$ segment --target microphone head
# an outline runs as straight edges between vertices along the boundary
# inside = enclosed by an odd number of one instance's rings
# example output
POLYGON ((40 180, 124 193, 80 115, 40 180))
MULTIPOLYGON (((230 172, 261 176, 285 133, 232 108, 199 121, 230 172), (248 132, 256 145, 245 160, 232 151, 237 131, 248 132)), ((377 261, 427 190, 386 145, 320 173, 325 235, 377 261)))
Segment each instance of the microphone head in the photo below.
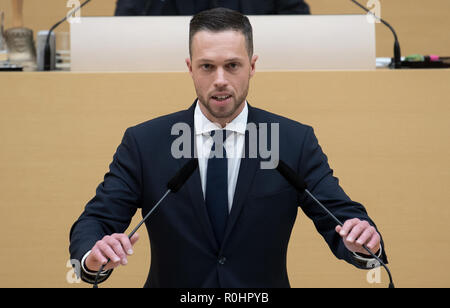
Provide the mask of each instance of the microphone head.
POLYGON ((306 185, 302 178, 291 168, 285 163, 283 161, 279 160, 278 165, 276 168, 279 173, 293 186, 300 192, 302 192, 306 189, 306 185))
POLYGON ((169 189, 173 192, 177 192, 184 184, 192 174, 198 166, 198 162, 197 158, 193 158, 187 162, 167 184, 168 189, 169 189))

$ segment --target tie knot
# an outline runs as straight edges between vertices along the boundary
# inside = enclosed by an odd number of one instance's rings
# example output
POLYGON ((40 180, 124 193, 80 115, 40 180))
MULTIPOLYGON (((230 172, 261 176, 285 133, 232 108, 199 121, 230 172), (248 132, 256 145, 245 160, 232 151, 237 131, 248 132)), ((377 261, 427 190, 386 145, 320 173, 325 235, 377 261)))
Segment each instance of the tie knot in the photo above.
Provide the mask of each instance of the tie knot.
POLYGON ((210 156, 221 158, 226 157, 226 154, 224 146, 226 140, 232 132, 232 131, 225 130, 221 129, 223 130, 214 130, 210 132, 210 135, 213 140, 213 144, 211 150, 211 154, 210 156))
POLYGON ((224 144, 226 140, 232 132, 224 129, 220 129, 222 130, 214 130, 210 132, 210 135, 213 139, 213 143, 216 144, 216 143, 224 145, 222 144, 224 144))

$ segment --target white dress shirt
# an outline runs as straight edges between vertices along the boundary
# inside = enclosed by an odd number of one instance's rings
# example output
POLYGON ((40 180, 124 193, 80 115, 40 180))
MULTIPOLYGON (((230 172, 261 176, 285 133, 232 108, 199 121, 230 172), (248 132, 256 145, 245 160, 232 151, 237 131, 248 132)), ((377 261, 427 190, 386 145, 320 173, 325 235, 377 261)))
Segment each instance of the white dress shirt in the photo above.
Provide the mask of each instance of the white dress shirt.
MULTIPOLYGON (((232 205, 239 172, 241 158, 244 150, 246 125, 247 127, 248 109, 247 102, 244 102, 244 108, 238 116, 231 122, 226 125, 224 129, 230 132, 224 144, 228 162, 228 208, 230 213, 232 205)), ((194 117, 194 126, 196 139, 195 139, 203 194, 205 199, 206 184, 206 180, 208 160, 213 143, 213 139, 210 135, 211 131, 217 130, 222 128, 219 124, 209 121, 200 109, 198 100, 195 108, 194 117)))

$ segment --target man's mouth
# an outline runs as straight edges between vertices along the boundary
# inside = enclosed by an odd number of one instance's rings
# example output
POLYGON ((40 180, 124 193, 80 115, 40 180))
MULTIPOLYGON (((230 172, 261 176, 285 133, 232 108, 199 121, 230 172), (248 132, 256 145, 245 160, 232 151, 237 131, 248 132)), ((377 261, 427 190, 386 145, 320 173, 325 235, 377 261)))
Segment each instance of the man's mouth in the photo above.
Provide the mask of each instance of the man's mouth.
POLYGON ((224 101, 232 97, 231 95, 223 95, 221 96, 212 96, 213 99, 217 101, 224 101))

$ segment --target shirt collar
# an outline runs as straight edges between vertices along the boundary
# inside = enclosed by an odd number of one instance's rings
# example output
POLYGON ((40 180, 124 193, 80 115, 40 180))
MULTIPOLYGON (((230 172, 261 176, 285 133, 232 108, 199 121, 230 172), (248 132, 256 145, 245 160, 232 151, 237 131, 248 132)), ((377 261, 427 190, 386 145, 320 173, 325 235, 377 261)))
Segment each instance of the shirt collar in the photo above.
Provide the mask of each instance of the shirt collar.
MULTIPOLYGON (((199 101, 197 101, 194 113, 194 126, 196 135, 204 134, 208 134, 214 130, 221 129, 221 127, 214 123, 208 120, 201 110, 199 106, 199 101)), ((239 115, 231 122, 226 125, 224 129, 235 132, 239 134, 245 135, 248 117, 248 106, 246 101, 244 102, 245 106, 239 115)))

